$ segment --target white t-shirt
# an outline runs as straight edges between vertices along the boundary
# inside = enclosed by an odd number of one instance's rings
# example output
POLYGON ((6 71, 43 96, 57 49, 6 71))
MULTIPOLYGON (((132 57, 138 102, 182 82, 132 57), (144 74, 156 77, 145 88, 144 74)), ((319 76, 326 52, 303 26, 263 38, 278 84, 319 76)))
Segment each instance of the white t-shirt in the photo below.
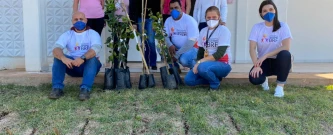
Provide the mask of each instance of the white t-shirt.
POLYGON ((184 45, 185 45, 188 40, 191 39, 197 40, 199 36, 198 24, 197 23, 194 19, 194 18, 184 13, 183 12, 182 18, 181 16, 180 20, 175 21, 172 17, 167 18, 166 22, 165 20, 164 28, 169 38, 170 37, 173 44, 174 45, 179 49, 180 48, 184 45))
MULTIPOLYGON (((269 27, 265 25, 265 22, 260 22, 262 23, 255 24, 253 27, 249 37, 249 41, 254 41, 258 44, 257 45, 258 58, 260 58, 266 54, 273 51, 278 48, 282 46, 282 42, 283 40, 288 38, 292 38, 292 36, 289 28, 287 24, 282 22, 280 22, 281 26, 277 31, 273 32, 273 26, 269 27)), ((269 57, 272 58, 276 58, 276 56, 272 56, 274 57, 269 57)))
POLYGON ((218 61, 224 62, 230 64, 231 64, 232 60, 232 57, 230 49, 230 44, 231 34, 228 28, 222 25, 220 25, 215 31, 211 36, 211 34, 214 30, 215 29, 209 30, 208 36, 207 38, 207 32, 208 28, 208 27, 203 28, 200 32, 199 41, 198 39, 199 47, 202 47, 208 51, 209 55, 209 56, 214 54, 217 50, 219 46, 228 46, 228 47, 223 57, 221 57, 218 61), (206 40, 208 39, 208 40, 208 44, 206 46, 206 40), (208 37, 209 37, 210 37, 209 40, 208 37))
POLYGON ((59 45, 63 47, 63 48, 67 48, 69 57, 70 56, 76 58, 80 57, 90 50, 93 45, 98 45, 102 46, 101 38, 99 34, 95 31, 91 29, 90 29, 81 33, 77 33, 73 30, 70 30, 62 34, 56 42, 56 45, 59 45))

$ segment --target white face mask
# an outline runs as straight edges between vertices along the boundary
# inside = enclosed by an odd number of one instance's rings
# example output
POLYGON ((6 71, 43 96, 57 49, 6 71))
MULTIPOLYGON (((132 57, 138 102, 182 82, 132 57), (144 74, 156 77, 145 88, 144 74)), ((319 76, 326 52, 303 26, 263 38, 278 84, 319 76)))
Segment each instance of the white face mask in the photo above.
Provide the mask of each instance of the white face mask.
POLYGON ((219 20, 211 20, 207 21, 207 23, 208 27, 212 28, 216 27, 219 23, 219 20))

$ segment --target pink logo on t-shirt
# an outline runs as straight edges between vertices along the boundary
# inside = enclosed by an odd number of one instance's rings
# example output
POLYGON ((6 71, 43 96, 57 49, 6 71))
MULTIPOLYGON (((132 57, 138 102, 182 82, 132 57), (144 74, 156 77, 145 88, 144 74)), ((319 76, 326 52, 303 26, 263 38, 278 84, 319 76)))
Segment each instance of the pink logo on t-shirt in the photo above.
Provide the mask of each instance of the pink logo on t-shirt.
POLYGON ((274 35, 270 35, 269 37, 265 34, 264 33, 262 40, 261 38, 261 42, 268 42, 266 43, 277 42, 278 40, 278 36, 274 35))

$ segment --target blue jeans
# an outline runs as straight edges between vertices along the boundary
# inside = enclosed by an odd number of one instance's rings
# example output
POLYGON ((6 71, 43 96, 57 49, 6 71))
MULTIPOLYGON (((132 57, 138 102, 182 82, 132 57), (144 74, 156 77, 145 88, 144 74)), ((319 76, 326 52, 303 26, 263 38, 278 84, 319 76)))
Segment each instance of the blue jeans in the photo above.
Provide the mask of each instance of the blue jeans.
POLYGON ((188 67, 188 68, 192 69, 196 63, 197 56, 198 50, 198 49, 193 47, 193 48, 188 51, 180 56, 178 61, 177 62, 174 62, 175 67, 179 68, 179 66, 178 62, 184 67, 188 67))
MULTIPOLYGON (((54 58, 54 61, 52 69, 52 88, 57 88, 62 89, 65 87, 64 86, 63 82, 65 78, 65 74, 66 72, 69 76, 76 77, 83 77, 82 83, 80 87, 81 88, 85 88, 89 90, 90 91, 94 82, 94 79, 101 67, 101 64, 99 60, 95 57, 90 59, 89 59, 85 62, 79 67, 77 67, 73 66, 73 69, 69 69, 62 61, 56 58, 54 58)), ((67 58, 75 60, 74 59, 74 58, 66 55, 67 58)))
POLYGON ((231 70, 231 66, 228 64, 222 62, 214 61, 209 61, 199 64, 199 65, 197 69, 199 73, 195 74, 193 73, 193 69, 189 71, 187 75, 185 77, 185 84, 189 86, 194 86, 198 85, 209 84, 211 89, 212 88, 215 89, 219 87, 220 83, 221 80, 229 74, 231 70))
MULTIPOLYGON (((147 63, 148 66, 156 66, 157 56, 155 42, 155 31, 154 33, 152 23, 153 23, 151 19, 146 19, 145 26, 144 26, 146 34, 147 34, 147 40, 145 42, 145 59, 147 63)), ((140 17, 138 20, 138 30, 141 34, 142 32, 141 23, 142 19, 140 17)))

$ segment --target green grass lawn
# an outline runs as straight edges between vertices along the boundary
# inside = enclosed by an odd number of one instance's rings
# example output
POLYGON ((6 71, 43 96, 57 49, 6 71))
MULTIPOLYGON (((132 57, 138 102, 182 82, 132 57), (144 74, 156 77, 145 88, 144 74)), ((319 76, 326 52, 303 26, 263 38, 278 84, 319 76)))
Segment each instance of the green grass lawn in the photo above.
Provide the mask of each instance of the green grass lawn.
POLYGON ((214 92, 209 92, 205 87, 183 87, 179 90, 147 89, 142 91, 135 89, 118 92, 112 91, 104 91, 97 86, 93 90, 90 100, 82 102, 78 100, 78 86, 67 86, 65 89, 65 96, 57 100, 52 100, 48 99, 51 85, 44 85, 37 87, 27 87, 11 85, 0 86, 0 134, 7 134, 10 132, 14 134, 30 134, 33 132, 36 134, 56 134, 57 130, 61 134, 176 134, 274 134, 278 135, 283 134, 333 134, 333 92, 328 90, 324 87, 294 87, 290 86, 285 88, 285 98, 273 98, 274 88, 272 85, 270 91, 266 92, 255 86, 223 85, 220 91, 214 92))

